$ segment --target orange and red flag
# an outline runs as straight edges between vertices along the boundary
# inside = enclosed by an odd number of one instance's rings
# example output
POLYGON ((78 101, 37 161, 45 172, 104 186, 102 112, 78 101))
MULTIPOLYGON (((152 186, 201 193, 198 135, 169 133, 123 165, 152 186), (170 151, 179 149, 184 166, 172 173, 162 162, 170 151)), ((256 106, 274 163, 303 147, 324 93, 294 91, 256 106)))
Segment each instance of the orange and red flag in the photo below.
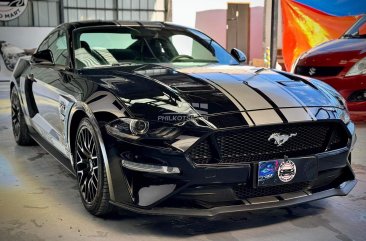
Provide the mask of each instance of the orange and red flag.
MULTIPOLYGON (((330 40, 339 38, 360 16, 340 16, 324 12, 328 6, 320 5, 319 4, 332 4, 331 1, 325 0, 319 1, 317 6, 310 7, 299 1, 289 0, 281 0, 283 27, 283 47, 282 51, 285 64, 286 70, 290 71, 292 65, 298 56, 304 52, 322 43, 330 40), (320 8, 320 10, 315 8, 314 7, 320 8)), ((348 4, 352 4, 355 0, 350 0, 348 4)), ((311 1, 302 0, 306 2, 311 5, 311 1)), ((351 10, 347 10, 345 14, 349 14, 351 10)), ((343 9, 338 9, 339 14, 343 9)), ((336 8, 332 8, 333 12, 336 8)))

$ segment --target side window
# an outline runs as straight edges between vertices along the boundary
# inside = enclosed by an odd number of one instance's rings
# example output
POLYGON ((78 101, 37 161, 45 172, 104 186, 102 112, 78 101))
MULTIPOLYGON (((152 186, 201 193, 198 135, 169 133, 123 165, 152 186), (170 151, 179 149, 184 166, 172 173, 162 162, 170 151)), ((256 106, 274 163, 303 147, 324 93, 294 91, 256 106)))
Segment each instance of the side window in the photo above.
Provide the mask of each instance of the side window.
POLYGON ((48 41, 48 49, 52 52, 53 58, 54 63, 58 65, 67 65, 68 61, 69 55, 67 47, 67 40, 65 32, 61 31, 51 36, 48 41))
POLYGON ((213 54, 205 47, 201 44, 192 38, 188 36, 184 35, 174 35, 170 37, 170 39, 179 55, 186 55, 191 56, 195 59, 205 59, 215 61, 217 60, 213 54))
POLYGON ((42 51, 48 48, 48 38, 42 42, 38 49, 38 51, 42 51))

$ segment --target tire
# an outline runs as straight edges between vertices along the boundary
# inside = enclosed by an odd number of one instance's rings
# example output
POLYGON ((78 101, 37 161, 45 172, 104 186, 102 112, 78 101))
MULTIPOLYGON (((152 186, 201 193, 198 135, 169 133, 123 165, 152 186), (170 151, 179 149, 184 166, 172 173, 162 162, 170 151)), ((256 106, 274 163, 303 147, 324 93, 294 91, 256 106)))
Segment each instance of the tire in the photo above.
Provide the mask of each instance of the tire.
POLYGON ((86 210, 90 213, 96 216, 104 216, 108 214, 112 211, 113 207, 109 202, 110 200, 108 183, 99 141, 96 132, 88 118, 81 119, 81 121, 77 130, 77 134, 75 139, 74 158, 75 168, 81 199, 86 210))
POLYGON ((29 134, 28 126, 26 124, 23 111, 22 110, 19 98, 17 91, 15 87, 13 87, 11 91, 11 97, 10 95, 11 105, 11 109, 12 127, 14 138, 17 144, 21 146, 26 146, 33 145, 37 144, 35 142, 29 134))

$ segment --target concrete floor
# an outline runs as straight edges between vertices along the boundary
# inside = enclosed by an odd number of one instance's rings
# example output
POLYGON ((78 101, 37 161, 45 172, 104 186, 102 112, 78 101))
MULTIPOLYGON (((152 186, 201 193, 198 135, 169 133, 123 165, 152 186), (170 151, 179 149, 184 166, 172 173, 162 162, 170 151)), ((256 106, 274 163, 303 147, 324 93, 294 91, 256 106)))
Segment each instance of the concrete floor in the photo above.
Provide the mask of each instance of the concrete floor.
POLYGON ((279 240, 283 241, 288 240, 294 241, 325 240, 366 240, 366 125, 357 125, 358 143, 353 155, 353 166, 359 181, 354 190, 346 197, 335 197, 289 208, 244 213, 212 219, 150 216, 138 215, 122 211, 108 219, 99 219, 88 214, 82 206, 76 184, 76 180, 51 156, 39 146, 29 147, 19 147, 15 143, 11 132, 8 83, 0 83, 0 241, 79 240, 176 240, 180 239, 193 240, 213 240, 217 241, 236 240, 257 240, 266 241, 279 240))

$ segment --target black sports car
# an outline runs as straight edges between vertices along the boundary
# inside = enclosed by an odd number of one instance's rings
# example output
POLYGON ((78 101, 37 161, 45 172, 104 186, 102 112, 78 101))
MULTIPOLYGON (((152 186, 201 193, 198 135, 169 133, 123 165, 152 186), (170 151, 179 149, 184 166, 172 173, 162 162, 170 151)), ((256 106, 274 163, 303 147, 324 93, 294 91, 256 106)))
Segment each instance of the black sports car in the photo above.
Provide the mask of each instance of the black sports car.
POLYGON ((114 205, 140 213, 177 215, 210 216, 223 213, 287 206, 332 196, 348 194, 357 183, 351 167, 351 152, 356 139, 354 124, 350 121, 344 100, 333 88, 317 80, 268 69, 240 65, 245 59, 245 54, 234 48, 230 54, 212 39, 197 30, 160 22, 137 22, 89 21, 62 24, 50 33, 32 57, 22 57, 15 68, 11 84, 12 121, 15 140, 20 145, 28 145, 36 141, 61 162, 77 177, 82 201, 86 209, 94 215, 102 215, 111 211, 114 205))

